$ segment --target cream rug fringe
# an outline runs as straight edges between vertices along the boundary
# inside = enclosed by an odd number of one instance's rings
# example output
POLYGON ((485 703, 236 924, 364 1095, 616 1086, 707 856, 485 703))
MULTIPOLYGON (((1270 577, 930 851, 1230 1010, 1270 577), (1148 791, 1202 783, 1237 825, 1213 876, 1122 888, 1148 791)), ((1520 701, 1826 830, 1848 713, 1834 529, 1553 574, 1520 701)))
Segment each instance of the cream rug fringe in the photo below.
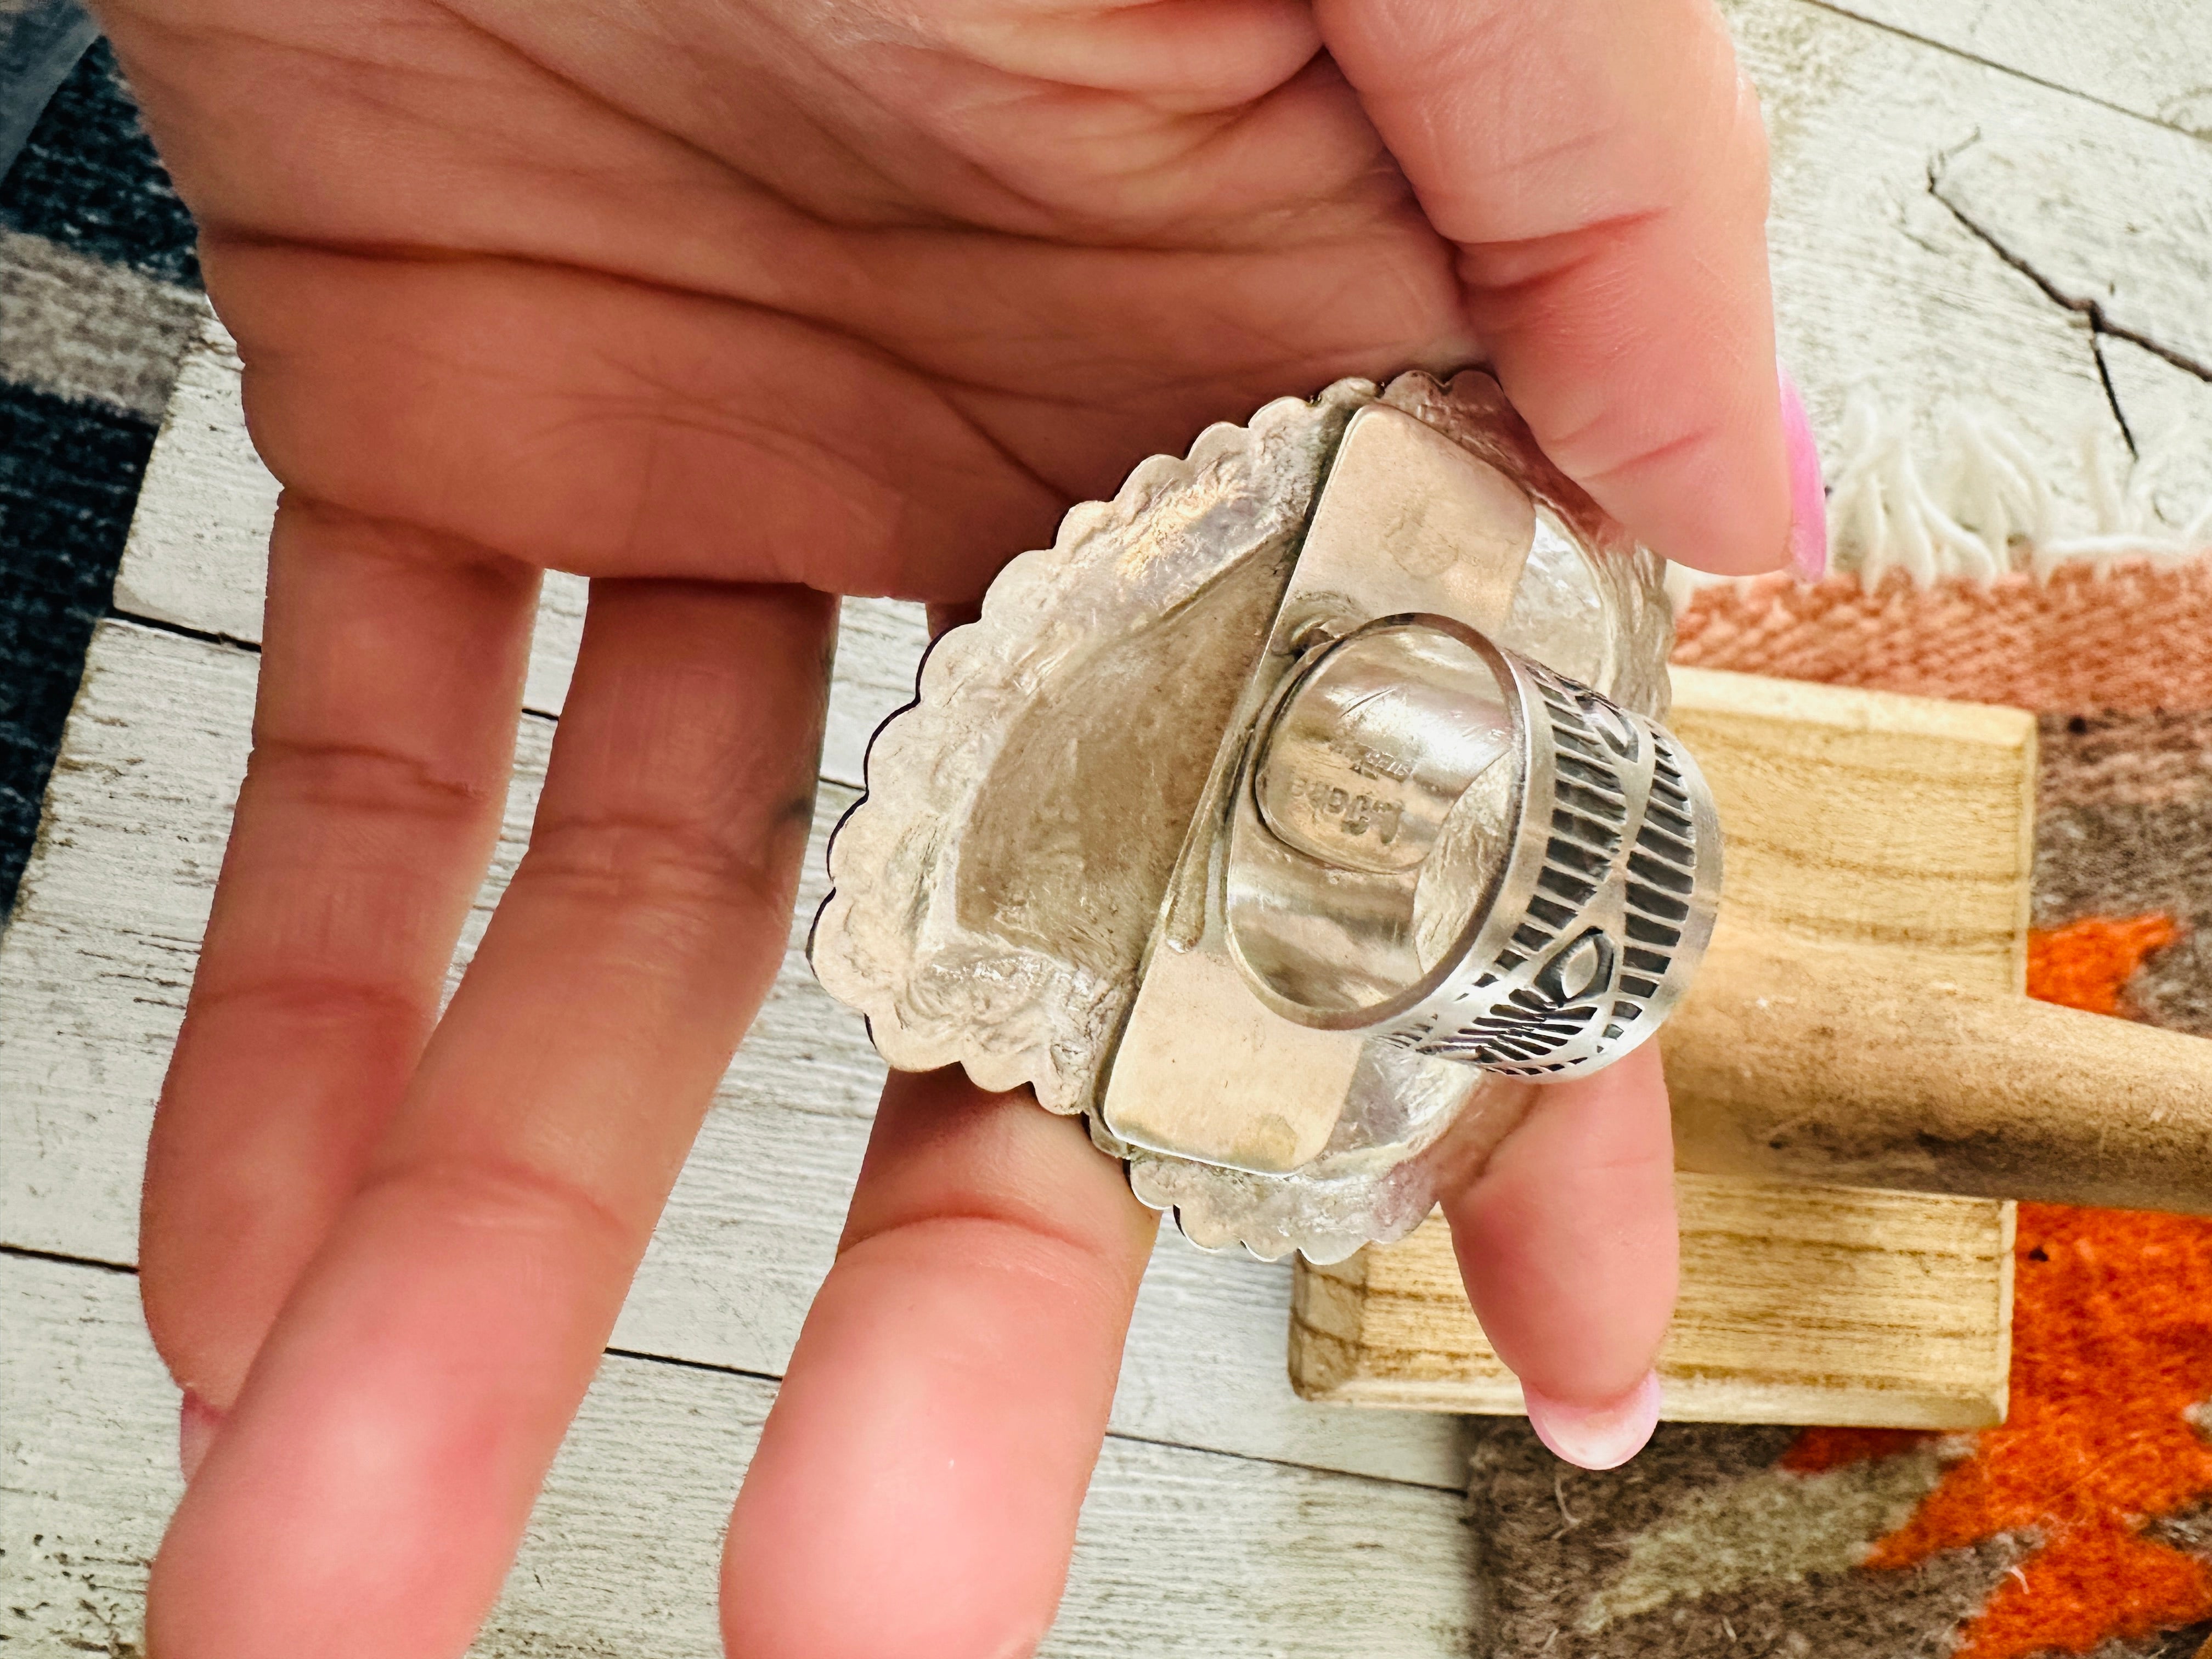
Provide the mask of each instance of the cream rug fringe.
MULTIPOLYGON (((1856 572, 1869 583, 1899 570, 1921 586, 1951 579, 1989 580, 2021 570, 2042 578, 2059 566, 2129 558, 2179 560, 2212 549, 2212 499, 2178 526, 2160 514, 2154 502, 2159 482, 2201 433, 2179 432, 2136 459, 2113 453, 2117 447, 2102 431, 2086 430, 2078 447, 2090 520, 2084 526, 2079 504, 2056 499, 2041 467, 2005 417, 1963 407, 1948 412, 1932 472, 1914 454, 1910 422, 1867 393, 1849 399, 1843 424, 1843 461, 1831 482, 1828 511, 1832 570, 1856 572)), ((1717 579, 1672 567, 1669 583, 1678 604, 1692 591, 1717 579)))

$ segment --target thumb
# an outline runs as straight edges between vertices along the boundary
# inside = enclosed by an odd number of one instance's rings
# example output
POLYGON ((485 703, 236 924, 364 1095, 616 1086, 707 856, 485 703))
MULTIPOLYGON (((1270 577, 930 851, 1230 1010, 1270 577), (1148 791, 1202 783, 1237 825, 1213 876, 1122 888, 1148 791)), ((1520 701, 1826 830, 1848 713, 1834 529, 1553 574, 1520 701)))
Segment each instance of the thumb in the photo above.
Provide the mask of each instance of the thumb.
POLYGON ((1656 552, 1708 571, 1744 574, 1797 562, 1814 568, 1826 546, 1817 465, 1800 413, 1789 442, 1776 368, 1765 242, 1766 153, 1755 96, 1739 74, 1724 24, 1704 0, 1317 0, 1322 34, 1440 233, 1456 245, 1468 315, 1508 392, 1551 458, 1656 552))

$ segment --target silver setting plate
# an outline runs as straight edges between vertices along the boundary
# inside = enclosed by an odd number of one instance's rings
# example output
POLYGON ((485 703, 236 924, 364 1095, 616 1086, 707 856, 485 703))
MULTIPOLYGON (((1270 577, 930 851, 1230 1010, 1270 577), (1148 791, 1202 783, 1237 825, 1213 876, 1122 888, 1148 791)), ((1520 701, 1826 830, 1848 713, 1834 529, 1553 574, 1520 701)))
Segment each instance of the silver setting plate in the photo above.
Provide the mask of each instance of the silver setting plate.
MULTIPOLYGON (((1545 461, 1487 375, 1464 373, 1445 386, 1419 374, 1267 405, 1244 428, 1210 428, 1185 459, 1146 461, 1111 501, 1073 508, 1053 547, 1016 558, 990 587, 979 623, 947 633, 923 663, 915 703, 883 727, 868 756, 867 794, 839 829, 810 954, 825 987, 864 1014, 887 1061, 906 1070, 961 1063, 984 1088, 1032 1087, 1048 1109, 1086 1113, 1100 1146, 1127 1160, 1132 1187, 1201 1243, 1329 1261, 1419 1224, 1442 1180, 1517 1121, 1527 1091, 1497 1073, 1600 1064, 1649 1033, 1696 953, 1692 927, 1656 980, 1627 956, 1638 823, 1666 823, 1674 787, 1698 799, 1694 771, 1660 728, 1670 627, 1658 566, 1545 461), (1649 763, 1612 760, 1625 834, 1549 951, 1496 971, 1550 880, 1552 825, 1530 815, 1578 747, 1628 732, 1649 763), (1526 1000, 1573 989, 1532 1025, 1526 1000), (1632 977, 1658 988, 1629 1018, 1632 977)), ((1692 857, 1691 887, 1717 878, 1692 857)))

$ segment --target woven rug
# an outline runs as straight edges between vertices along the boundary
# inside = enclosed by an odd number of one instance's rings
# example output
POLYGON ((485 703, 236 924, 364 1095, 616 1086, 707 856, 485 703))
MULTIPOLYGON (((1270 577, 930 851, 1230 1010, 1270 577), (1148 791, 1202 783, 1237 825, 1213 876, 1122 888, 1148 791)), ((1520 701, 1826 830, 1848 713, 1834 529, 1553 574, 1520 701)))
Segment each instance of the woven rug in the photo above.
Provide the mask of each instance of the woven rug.
MULTIPOLYGON (((2023 1204, 2020 1214, 2010 1415, 2004 1425, 1972 1436, 1668 1425, 1632 1465, 1599 1474, 1567 1468, 1510 1419, 1480 1429, 1470 1496, 1503 1659, 1698 1659, 1770 1655, 1846 1659, 2092 1654, 2101 1659, 2196 1655, 2212 1629, 2212 1220, 2023 1204)), ((1808 589, 1779 579, 1699 590, 1680 616, 1676 659, 1708 666, 2026 707, 2039 714, 2041 754, 2030 992, 2051 1000, 2212 1036, 2212 558, 2119 560, 1983 580, 1838 576, 1808 589)))
POLYGON ((94 624, 106 611, 142 475, 184 349, 198 327, 200 307, 192 222, 161 170, 104 43, 92 47, 48 105, 0 185, 0 915, 11 901, 37 828, 39 807, 94 624))

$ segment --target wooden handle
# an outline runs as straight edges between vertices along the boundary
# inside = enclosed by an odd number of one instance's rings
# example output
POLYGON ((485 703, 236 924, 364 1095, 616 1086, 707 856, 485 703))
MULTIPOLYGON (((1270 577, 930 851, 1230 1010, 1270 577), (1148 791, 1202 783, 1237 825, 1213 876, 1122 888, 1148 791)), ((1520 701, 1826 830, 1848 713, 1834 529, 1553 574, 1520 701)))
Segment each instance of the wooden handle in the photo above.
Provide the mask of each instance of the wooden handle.
POLYGON ((1692 1170, 1945 1193, 2212 1214, 2212 1041, 1913 974, 1907 952, 1791 940, 1783 945, 1724 927, 1690 997, 1662 1034, 1680 1168, 1692 1170))

